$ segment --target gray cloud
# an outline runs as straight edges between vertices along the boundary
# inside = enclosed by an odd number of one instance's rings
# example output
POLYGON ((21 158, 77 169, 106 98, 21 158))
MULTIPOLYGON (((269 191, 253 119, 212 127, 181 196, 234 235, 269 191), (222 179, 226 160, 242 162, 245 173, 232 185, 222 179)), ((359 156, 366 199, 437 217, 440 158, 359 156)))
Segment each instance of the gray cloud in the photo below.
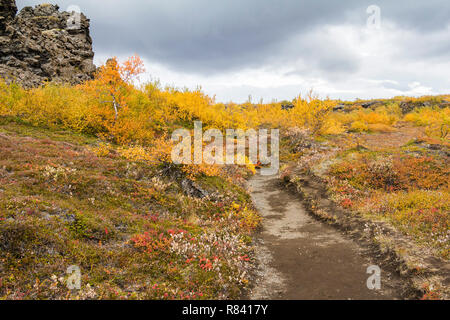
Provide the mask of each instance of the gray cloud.
MULTIPOLYGON (((91 20, 94 49, 98 55, 104 57, 118 55, 122 56, 137 53, 151 63, 157 63, 175 71, 203 76, 235 72, 250 68, 273 68, 292 65, 292 70, 285 75, 307 75, 335 81, 342 77, 359 73, 367 62, 355 48, 347 48, 339 38, 333 38, 322 31, 325 26, 351 26, 358 30, 365 28, 367 17, 366 8, 373 3, 381 8, 382 23, 392 23, 400 30, 405 30, 410 33, 410 37, 400 38, 398 43, 389 43, 399 64, 418 59, 435 63, 448 58, 450 50, 450 2, 446 0, 396 0, 348 0, 344 1, 328 0, 281 0, 277 1, 261 0, 153 0, 149 1, 135 0, 51 0, 64 10, 70 5, 78 5, 91 20)), ((37 4, 43 0, 17 0, 18 7, 37 4)), ((385 75, 394 80, 398 75, 386 68, 385 75)))
MULTIPOLYGON (((122 54, 136 52, 152 60, 164 63, 174 68, 183 68, 188 71, 203 72, 219 72, 225 69, 240 68, 244 66, 253 66, 264 62, 279 45, 294 34, 307 32, 316 27, 325 24, 342 24, 350 22, 364 26, 367 15, 365 10, 373 1, 350 0, 344 1, 327 0, 323 1, 288 0, 272 1, 250 0, 195 0, 191 1, 177 0, 154 0, 150 1, 134 0, 123 1, 115 0, 96 1, 88 0, 62 0, 56 1, 63 10, 73 4, 78 5, 92 20, 92 33, 96 50, 100 52, 122 54)), ((383 18, 392 20, 402 26, 427 31, 445 27, 450 22, 450 3, 446 1, 429 0, 425 1, 390 1, 384 0, 377 3, 381 8, 383 18)), ((19 6, 39 3, 40 0, 17 1, 19 6)), ((326 65, 334 58, 329 57, 319 64, 326 65)), ((327 42, 321 45, 326 48, 327 42)))
MULTIPOLYGON (((208 73, 244 67, 253 67, 265 62, 275 52, 280 44, 297 32, 306 32, 318 25, 332 21, 338 21, 346 8, 333 1, 324 10, 319 2, 308 2, 295 0, 262 2, 258 0, 198 1, 153 1, 148 5, 137 4, 130 7, 139 7, 139 12, 129 12, 131 19, 125 19, 124 23, 113 24, 109 21, 100 20, 98 28, 97 45, 100 51, 111 47, 118 51, 132 48, 137 51, 142 52, 150 59, 163 63, 174 68, 182 68, 187 71, 208 73)), ((111 20, 116 22, 120 21, 120 11, 111 20)))

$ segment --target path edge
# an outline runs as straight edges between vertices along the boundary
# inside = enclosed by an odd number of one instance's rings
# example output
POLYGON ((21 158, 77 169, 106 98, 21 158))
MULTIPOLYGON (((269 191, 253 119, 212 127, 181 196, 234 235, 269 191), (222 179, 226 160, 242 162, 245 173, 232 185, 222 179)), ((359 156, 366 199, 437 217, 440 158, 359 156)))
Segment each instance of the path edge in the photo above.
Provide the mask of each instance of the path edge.
POLYGON ((355 213, 341 208, 328 198, 326 183, 319 177, 311 173, 293 173, 282 178, 281 183, 289 190, 299 195, 308 213, 317 219, 334 227, 350 237, 359 244, 368 249, 381 267, 399 274, 405 284, 401 290, 405 299, 420 299, 435 298, 445 300, 450 300, 450 264, 427 253, 413 244, 412 240, 383 221, 373 221, 355 213))

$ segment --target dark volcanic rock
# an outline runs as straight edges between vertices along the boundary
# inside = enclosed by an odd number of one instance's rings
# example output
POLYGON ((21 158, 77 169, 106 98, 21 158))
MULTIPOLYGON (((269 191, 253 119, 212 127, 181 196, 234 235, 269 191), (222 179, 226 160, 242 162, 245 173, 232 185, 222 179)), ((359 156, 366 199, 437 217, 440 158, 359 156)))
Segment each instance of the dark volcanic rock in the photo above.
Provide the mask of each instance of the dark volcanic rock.
POLYGON ((8 81, 16 81, 26 87, 35 87, 47 81, 61 82, 75 84, 92 78, 95 68, 93 61, 92 40, 89 33, 89 20, 83 14, 60 12, 58 6, 47 4, 23 8, 16 17, 17 8, 14 0, 0 0, 0 76, 8 81))
POLYGON ((369 101, 371 102, 364 103, 360 106, 362 106, 362 108, 366 109, 381 105, 384 104, 380 101, 369 101))
POLYGON ((189 196, 197 198, 204 198, 209 196, 208 192, 200 187, 200 186, 193 181, 189 179, 183 179, 181 183, 182 188, 185 193, 189 196))
POLYGON ((6 23, 14 18, 17 12, 17 7, 15 3, 15 1, 12 1, 0 0, 0 32, 1 32, 5 29, 6 25, 6 23))
POLYGON ((336 106, 333 108, 334 113, 335 112, 340 111, 343 111, 344 110, 346 106, 344 104, 340 104, 336 106))
POLYGON ((284 104, 281 106, 282 110, 290 110, 294 108, 295 106, 292 104, 284 104))

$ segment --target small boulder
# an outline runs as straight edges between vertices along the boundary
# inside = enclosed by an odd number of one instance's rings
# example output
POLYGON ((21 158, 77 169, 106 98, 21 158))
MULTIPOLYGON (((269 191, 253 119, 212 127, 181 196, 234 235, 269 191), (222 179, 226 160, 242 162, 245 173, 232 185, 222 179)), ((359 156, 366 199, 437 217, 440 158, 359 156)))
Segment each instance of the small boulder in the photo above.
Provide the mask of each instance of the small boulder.
POLYGON ((344 104, 340 104, 335 107, 333 109, 334 112, 341 111, 343 111, 345 109, 345 105, 344 104))
POLYGON ((283 104, 281 107, 282 110, 290 110, 294 108, 295 106, 292 104, 283 104))
POLYGON ((186 178, 182 180, 181 185, 184 193, 188 195, 189 196, 196 198, 201 198, 201 199, 209 196, 209 193, 199 186, 198 184, 191 180, 186 178))

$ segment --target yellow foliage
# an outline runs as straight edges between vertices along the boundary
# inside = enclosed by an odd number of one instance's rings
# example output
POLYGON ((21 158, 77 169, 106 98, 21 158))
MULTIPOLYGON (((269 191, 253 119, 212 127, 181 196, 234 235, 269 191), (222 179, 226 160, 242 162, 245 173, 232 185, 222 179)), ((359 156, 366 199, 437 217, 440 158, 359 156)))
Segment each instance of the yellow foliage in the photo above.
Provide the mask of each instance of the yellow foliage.
POLYGON ((144 147, 139 145, 127 146, 123 146, 118 148, 118 153, 123 157, 128 160, 133 161, 144 161, 155 164, 163 163, 167 163, 171 161, 171 152, 173 144, 165 135, 155 139, 152 145, 148 147, 144 147))
POLYGON ((326 119, 322 128, 320 132, 321 134, 330 135, 337 135, 346 132, 345 126, 341 123, 332 117, 331 116, 326 119))
POLYGON ((395 130, 392 126, 398 121, 401 120, 401 110, 396 103, 385 106, 381 106, 373 110, 368 110, 360 109, 354 110, 348 113, 334 113, 330 115, 328 121, 340 124, 341 128, 346 126, 350 131, 363 132, 389 132, 395 130))
MULTIPOLYGON (((403 117, 397 102, 405 100, 393 99, 396 103, 391 103, 373 110, 357 109, 350 112, 330 112, 339 101, 327 99, 322 100, 310 92, 305 97, 299 96, 292 101, 293 109, 283 110, 279 102, 253 104, 250 100, 244 104, 218 103, 200 90, 177 89, 170 87, 162 88, 158 82, 151 82, 138 87, 132 80, 144 70, 142 62, 138 56, 134 56, 121 64, 115 58, 109 60, 104 66, 100 67, 94 79, 77 86, 50 84, 34 89, 26 90, 15 84, 8 85, 0 80, 0 116, 17 118, 32 125, 72 130, 78 132, 96 135, 106 141, 120 144, 119 154, 130 161, 171 162, 170 158, 172 145, 165 135, 180 127, 192 129, 193 121, 200 120, 205 128, 231 129, 284 128, 305 128, 314 135, 325 134, 337 135, 349 130, 359 132, 387 132, 395 130, 392 126, 399 120, 409 121, 419 125, 428 125, 427 132, 430 136, 443 138, 447 137, 450 115, 449 108, 439 109, 429 107, 417 110, 403 117)), ((201 165, 184 165, 183 170, 192 177, 199 174, 212 175, 221 174, 218 166, 201 165)), ((93 151, 101 157, 109 154, 109 145, 102 144, 93 151)), ((249 171, 255 173, 255 165, 245 158, 245 165, 249 171)))
POLYGON ((417 109, 410 113, 404 116, 404 120, 411 122, 418 126, 437 125, 445 125, 450 126, 450 107, 442 108, 442 109, 430 107, 422 107, 424 108, 417 109))
POLYGON ((241 226, 242 227, 247 228, 250 230, 254 230, 259 225, 261 221, 261 217, 258 214, 258 213, 252 210, 247 207, 243 207, 233 202, 232 207, 232 212, 229 214, 235 216, 239 218, 241 226))
POLYGON ((358 120, 354 122, 351 125, 350 129, 353 131, 357 132, 361 132, 368 131, 369 129, 368 125, 365 122, 358 120))
POLYGON ((404 120, 411 122, 418 126, 426 126, 425 132, 428 137, 435 139, 439 139, 448 143, 449 142, 450 120, 450 108, 448 107, 443 108, 429 107, 424 107, 415 110, 409 114, 405 115, 404 120))
POLYGON ((398 131, 396 129, 391 126, 381 123, 376 123, 374 124, 369 124, 367 125, 368 129, 368 131, 373 132, 383 132, 385 133, 398 131))
POLYGON ((429 137, 435 139, 439 139, 447 143, 450 143, 449 138, 450 130, 450 126, 446 124, 440 124, 442 125, 436 124, 432 124, 434 125, 429 125, 425 130, 425 134, 429 137))
POLYGON ((292 110, 292 115, 294 119, 294 126, 305 127, 311 130, 312 134, 318 134, 322 128, 327 120, 328 116, 335 105, 334 101, 328 99, 324 100, 321 100, 310 91, 305 99, 300 96, 294 101, 294 107, 292 110))
POLYGON ((144 147, 140 146, 133 146, 129 147, 122 147, 118 149, 118 153, 123 157, 128 160, 133 161, 151 161, 153 160, 151 155, 144 147))
POLYGON ((99 146, 90 149, 99 157, 104 157, 109 155, 110 153, 111 146, 108 144, 103 142, 99 144, 99 146))
POLYGON ((202 163, 203 164, 196 165, 192 164, 188 165, 183 165, 182 169, 183 173, 184 171, 190 179, 195 180, 198 175, 213 176, 221 176, 222 172, 220 167, 217 165, 210 165, 202 163))

